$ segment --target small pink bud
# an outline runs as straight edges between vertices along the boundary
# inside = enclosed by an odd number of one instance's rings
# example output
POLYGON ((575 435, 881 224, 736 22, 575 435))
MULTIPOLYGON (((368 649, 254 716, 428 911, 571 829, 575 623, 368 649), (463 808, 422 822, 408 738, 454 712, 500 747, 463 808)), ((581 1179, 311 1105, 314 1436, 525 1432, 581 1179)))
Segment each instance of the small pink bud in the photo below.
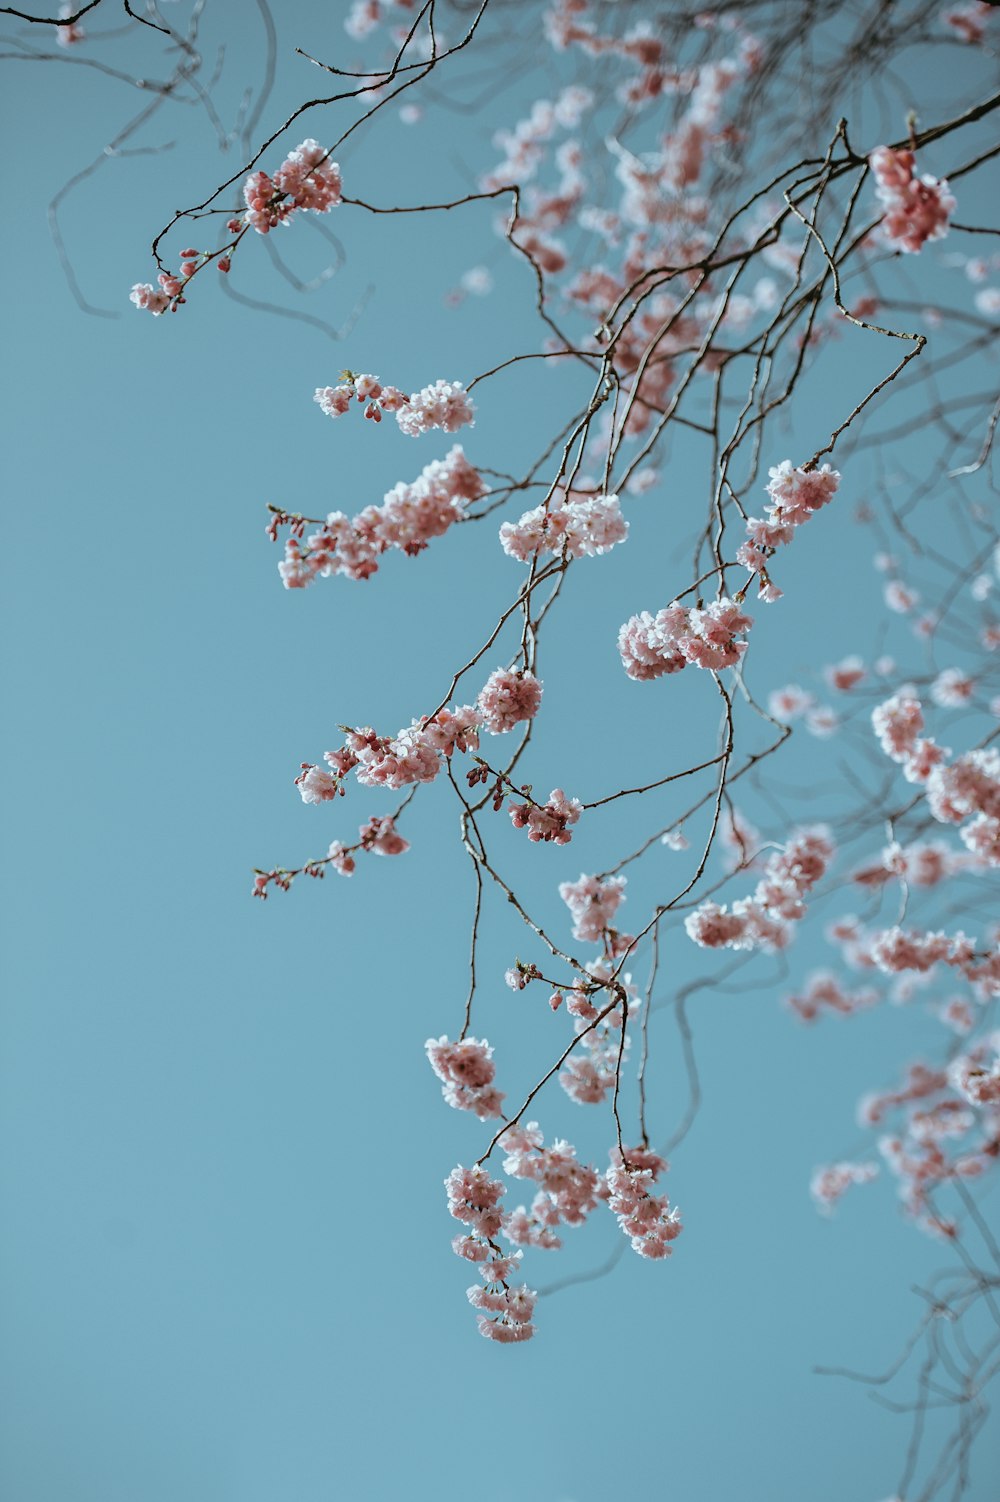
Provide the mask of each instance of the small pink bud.
POLYGON ((197 257, 200 253, 197 249, 185 249, 180 253, 182 260, 188 260, 197 257))
POLYGON ((231 262, 229 257, 222 257, 218 263, 218 270, 221 272, 226 273, 230 270, 231 262))

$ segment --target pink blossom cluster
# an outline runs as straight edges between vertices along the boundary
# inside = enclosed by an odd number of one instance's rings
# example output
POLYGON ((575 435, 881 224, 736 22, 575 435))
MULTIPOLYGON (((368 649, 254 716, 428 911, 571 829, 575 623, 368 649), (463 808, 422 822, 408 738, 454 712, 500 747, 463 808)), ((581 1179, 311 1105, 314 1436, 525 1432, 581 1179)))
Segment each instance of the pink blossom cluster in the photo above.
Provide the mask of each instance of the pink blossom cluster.
POLYGON ((1000 1107, 1000 1055, 997 1051, 998 1038, 994 1037, 991 1062, 986 1062, 986 1044, 971 1053, 958 1056, 949 1067, 948 1077, 951 1087, 973 1105, 1000 1107))
POLYGON ((531 672, 507 670, 498 668, 490 676, 477 698, 477 704, 485 728, 494 735, 508 732, 517 724, 534 718, 540 705, 543 685, 531 672))
POLYGON ((582 874, 576 882, 562 882, 559 887, 559 895, 568 906, 573 920, 573 935, 577 940, 601 942, 611 925, 619 906, 624 899, 624 890, 628 879, 618 876, 604 878, 582 874))
POLYGON ((920 735, 925 725, 922 709, 918 700, 903 688, 872 710, 872 725, 884 753, 902 767, 904 776, 910 782, 925 782, 939 763, 943 761, 947 753, 931 739, 920 735))
POLYGON ((957 205, 944 180, 939 181, 928 175, 916 176, 914 152, 906 149, 895 150, 881 145, 871 153, 869 160, 876 182, 876 193, 884 210, 881 228, 886 241, 894 249, 910 253, 919 251, 925 243, 942 238, 947 234, 951 214, 957 205))
POLYGON ((311 138, 304 141, 289 154, 272 177, 262 170, 248 176, 243 188, 245 206, 244 222, 260 234, 266 234, 279 224, 287 224, 297 209, 325 213, 341 202, 342 181, 339 165, 329 160, 329 152, 311 138))
POLYGON ((560 1070, 559 1081, 565 1092, 579 1105, 602 1104, 619 1076, 621 1065, 629 1052, 631 1041, 627 1034, 621 1036, 627 1020, 624 1006, 613 998, 624 992, 630 1016, 638 1009, 639 999, 628 972, 618 975, 614 946, 608 945, 609 953, 589 963, 585 977, 580 977, 566 995, 566 1010, 580 1039, 579 1045, 560 1070), (608 990, 598 1006, 593 999, 604 987, 608 990), (612 994, 611 983, 614 977, 616 990, 612 994))
POLYGON ((873 966, 887 974, 927 974, 939 964, 958 970, 982 997, 1000 996, 1000 944, 979 952, 975 939, 960 930, 953 934, 940 931, 906 930, 897 925, 876 931, 855 941, 851 955, 852 962, 863 966, 873 966))
POLYGON ((983 0, 968 0, 970 2, 941 12, 941 21, 952 30, 962 42, 975 45, 981 44, 984 40, 987 26, 996 13, 996 6, 987 3, 983 0))
POLYGON ((809 733, 821 738, 826 738, 837 730, 839 723, 838 717, 829 706, 818 704, 813 695, 796 684, 789 684, 780 689, 774 690, 768 696, 768 709, 770 714, 777 719, 788 722, 802 718, 809 733))
POLYGON ((295 782, 305 803, 315 804, 331 800, 343 793, 343 779, 353 770, 361 785, 394 789, 434 781, 440 770, 440 757, 450 758, 456 751, 474 751, 478 746, 479 715, 472 706, 461 706, 453 710, 445 708, 432 717, 414 721, 394 737, 379 737, 371 727, 348 730, 343 747, 323 754, 329 770, 305 762, 295 782))
POLYGON ((649 681, 680 670, 691 664, 714 672, 738 664, 748 644, 736 637, 749 630, 754 621, 731 599, 724 597, 703 608, 689 608, 674 602, 653 616, 645 611, 631 617, 619 630, 618 648, 626 674, 637 681, 649 681))
POLYGON ((520 1205, 504 1219, 504 1236, 517 1245, 556 1249, 563 1244, 555 1229, 561 1224, 580 1225, 598 1202, 600 1178, 595 1168, 577 1162, 575 1148, 568 1142, 557 1139, 547 1148, 537 1122, 529 1122, 523 1127, 515 1124, 505 1131, 500 1141, 507 1155, 503 1163, 504 1172, 513 1177, 533 1181, 539 1186, 530 1210, 520 1205))
POLYGON ((349 370, 343 370, 340 384, 335 387, 317 387, 313 398, 324 414, 332 418, 344 415, 350 408, 353 400, 365 406, 364 417, 377 423, 381 422, 383 412, 398 412, 407 402, 406 394, 394 386, 383 386, 375 376, 368 374, 357 374, 349 370))
POLYGON ((981 1176, 1000 1157, 1000 1088, 994 1093, 990 1067, 985 1066, 989 1045, 987 1039, 953 1061, 947 1071, 918 1063, 910 1066, 902 1086, 865 1097, 859 1105, 859 1119, 865 1125, 878 1126, 890 1111, 904 1110, 905 1118, 900 1132, 880 1138, 878 1145, 881 1156, 897 1180, 904 1209, 930 1233, 952 1238, 957 1228, 931 1205, 930 1194, 944 1183, 981 1176), (963 1139, 978 1125, 979 1136, 949 1156, 946 1143, 963 1139), (976 1099, 980 1089, 984 1099, 976 1099))
POLYGON ((583 812, 583 805, 574 798, 567 798, 561 787, 555 787, 548 797, 548 804, 511 804, 511 822, 515 829, 527 829, 531 841, 558 844, 568 844, 572 839, 571 826, 575 824, 583 812))
POLYGON ((840 474, 825 463, 821 468, 796 468, 787 459, 769 470, 767 515, 765 519, 750 518, 747 522, 747 539, 737 551, 737 561, 760 578, 761 596, 766 602, 772 602, 781 595, 768 574, 768 566, 778 548, 792 542, 796 530, 832 499, 839 486, 840 474))
POLYGON ((667 1168, 665 1161, 653 1154, 645 1154, 645 1167, 613 1166, 606 1171, 606 1183, 609 1194, 609 1207, 616 1216, 624 1233, 630 1237, 633 1250, 645 1258, 660 1259, 672 1255, 672 1243, 683 1230, 679 1210, 670 1207, 668 1197, 650 1194, 650 1187, 660 1172, 667 1168))
MULTIPOLYGON (((356 580, 366 579, 378 570, 380 556, 393 547, 412 558, 464 517, 467 504, 486 493, 479 473, 468 461, 460 445, 455 445, 443 460, 430 461, 412 483, 400 482, 387 492, 381 504, 367 507, 350 521, 343 512, 331 512, 324 524, 303 542, 294 534, 286 541, 285 556, 278 569, 286 588, 304 588, 315 578, 341 574, 356 580)), ((276 536, 276 525, 272 522, 268 535, 276 536)))
POLYGON ((505 1095, 494 1087, 495 1067, 493 1060, 493 1050, 486 1039, 467 1038, 454 1042, 443 1036, 438 1039, 428 1039, 425 1047, 431 1067, 442 1082, 442 1093, 446 1102, 456 1109, 472 1111, 480 1120, 503 1116, 502 1103, 505 1095))
POLYGON ((407 401, 396 412, 397 423, 402 433, 415 437, 434 428, 451 433, 464 426, 474 424, 475 406, 460 382, 450 382, 441 379, 410 395, 407 401))
POLYGON ((935 766, 927 780, 927 802, 933 816, 941 822, 960 824, 967 820, 959 832, 964 845, 988 866, 1000 866, 1000 752, 994 746, 964 754, 949 764, 943 762, 935 766))
POLYGON ((492 1178, 480 1164, 469 1169, 457 1166, 445 1181, 449 1210, 452 1216, 470 1228, 466 1235, 456 1237, 452 1244, 456 1254, 479 1265, 483 1288, 475 1285, 467 1291, 469 1302, 480 1311, 479 1330, 484 1337, 502 1343, 514 1343, 530 1339, 535 1331, 531 1319, 537 1295, 524 1285, 511 1288, 507 1280, 518 1265, 520 1253, 506 1257, 493 1239, 501 1230, 503 1215, 500 1204, 504 1191, 503 1183, 492 1178))
POLYGON ((505 553, 526 563, 543 551, 572 558, 602 555, 628 536, 628 524, 622 516, 618 495, 588 495, 581 498, 572 497, 561 504, 537 507, 524 513, 516 524, 505 522, 500 527, 500 540, 505 553))
POLYGON ((579 801, 573 798, 567 798, 563 790, 557 788, 550 793, 548 801, 543 805, 534 802, 512 803, 509 812, 514 829, 528 829, 528 839, 533 842, 550 842, 560 845, 568 844, 572 840, 571 827, 576 824, 583 810, 579 801))
POLYGON ((823 1016, 833 1014, 847 1016, 871 1007, 879 1002, 879 993, 873 989, 865 988, 852 991, 845 988, 838 977, 829 972, 819 972, 810 976, 804 990, 787 998, 787 1005, 804 1022, 811 1023, 823 1016))
POLYGON ((869 1182, 878 1176, 879 1169, 876 1163, 843 1161, 823 1166, 816 1170, 810 1182, 810 1192, 817 1207, 822 1213, 829 1215, 850 1186, 869 1182))
POLYGON ((934 887, 949 875, 962 867, 963 863, 943 841, 918 841, 904 846, 895 841, 883 849, 878 860, 854 872, 851 880, 863 886, 877 887, 896 877, 915 887, 934 887))
POLYGON ((825 825, 797 830, 786 845, 768 858, 763 875, 751 897, 738 900, 729 908, 710 901, 703 902, 684 920, 687 933, 700 947, 717 948, 779 950, 788 946, 792 936, 791 924, 800 921, 806 911, 803 898, 823 876, 833 858, 835 846, 825 825))
MULTIPOLYGON (((359 841, 349 848, 337 839, 330 843, 326 859, 340 875, 350 877, 356 869, 355 852, 361 850, 383 856, 394 856, 407 852, 410 843, 398 833, 391 815, 373 817, 359 829, 359 841)), ((326 801, 321 797, 306 801, 326 801)), ((311 772, 318 772, 319 768, 307 768, 311 772)))
MULTIPOLYGON (((156 317, 168 310, 176 311, 186 300, 183 294, 190 280, 204 263, 203 253, 193 247, 181 251, 181 262, 179 275, 161 271, 158 275, 156 289, 149 283, 133 285, 130 294, 130 301, 140 310, 150 311, 156 317)), ((219 271, 229 271, 228 257, 218 261, 219 271)))

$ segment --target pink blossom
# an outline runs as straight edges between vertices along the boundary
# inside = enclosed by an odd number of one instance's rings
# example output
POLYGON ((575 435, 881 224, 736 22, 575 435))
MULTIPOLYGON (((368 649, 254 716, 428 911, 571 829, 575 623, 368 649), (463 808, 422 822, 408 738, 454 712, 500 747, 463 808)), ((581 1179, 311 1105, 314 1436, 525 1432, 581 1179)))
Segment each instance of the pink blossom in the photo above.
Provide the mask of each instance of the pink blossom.
POLYGON ((867 1183, 878 1176, 878 1166, 872 1163, 837 1162, 816 1170, 810 1183, 810 1192, 819 1210, 826 1215, 831 1214, 836 1204, 851 1185, 867 1183))
POLYGON ((339 778, 325 771, 317 765, 303 763, 299 776, 295 780, 303 802, 307 804, 316 804, 331 800, 341 791, 339 778))
POLYGON ((871 719, 876 735, 885 754, 898 763, 904 763, 913 753, 920 732, 924 726, 924 719, 919 700, 899 691, 872 711, 871 719))
POLYGON ((970 0, 970 2, 942 12, 941 17, 942 22, 953 30, 961 41, 970 44, 979 44, 983 42, 987 26, 995 13, 995 6, 986 3, 982 0, 970 0))
POLYGON ((851 992, 844 988, 837 977, 827 972, 819 972, 810 976, 804 992, 787 997, 787 1005, 802 1021, 810 1023, 825 1015, 832 1014, 848 1016, 877 1004, 880 995, 872 989, 863 989, 851 992))
POLYGON ((328 160, 329 153, 311 138, 303 142, 288 155, 272 178, 265 171, 257 171, 247 178, 243 190, 246 206, 245 222, 258 233, 265 234, 279 224, 287 224, 293 213, 299 209, 325 213, 341 202, 341 176, 338 164, 328 160))
POLYGON ((987 1067, 984 1062, 975 1056, 961 1055, 949 1066, 948 1076, 951 1086, 975 1106, 1000 1105, 1000 1056, 995 1051, 992 1063, 987 1067))
POLYGON ((473 1111, 481 1120, 502 1116, 504 1094, 494 1089, 495 1067, 492 1060, 493 1051, 487 1041, 470 1037, 458 1042, 451 1042, 443 1035, 440 1039, 428 1039, 425 1046, 429 1061, 442 1084, 442 1093, 447 1103, 457 1109, 473 1111))
POLYGON ((356 868, 356 863, 352 854, 343 846, 342 842, 334 840, 329 846, 327 858, 340 875, 348 877, 352 875, 356 868))
POLYGON ((498 668, 490 676, 477 698, 477 703, 485 728, 493 734, 506 733, 519 723, 534 718, 541 703, 542 684, 533 674, 525 670, 517 672, 498 668))
POLYGON ((466 425, 474 424, 475 406, 459 382, 439 380, 411 395, 396 411, 396 420, 401 431, 410 436, 417 436, 432 429, 440 429, 450 433, 466 425))
POLYGON ((600 942, 609 927, 624 896, 626 877, 599 878, 582 874, 576 883, 565 882, 559 885, 559 895, 569 907, 573 921, 573 935, 579 940, 600 942))
POLYGON ((476 1165, 469 1169, 459 1166, 454 1169, 445 1181, 448 1198, 448 1208, 453 1217, 470 1226, 474 1232, 487 1239, 492 1239, 501 1229, 502 1213, 499 1207, 504 1191, 503 1183, 492 1179, 483 1167, 476 1165))
POLYGON ((912 152, 881 146, 872 153, 869 160, 876 182, 876 193, 884 209, 881 231, 891 248, 907 252, 918 252, 926 242, 936 240, 947 234, 950 216, 956 205, 945 181, 939 181, 928 175, 915 176, 915 159, 912 152))
POLYGON ((673 1249, 671 1244, 682 1231, 679 1210, 670 1208, 667 1196, 654 1196, 648 1192, 654 1178, 650 1169, 631 1169, 613 1166, 607 1170, 605 1178, 609 1194, 608 1204, 626 1235, 630 1236, 632 1248, 641 1256, 652 1259, 660 1259, 671 1255, 673 1249))
POLYGON ((159 316, 170 307, 171 298, 163 288, 159 290, 154 289, 152 284, 134 284, 130 294, 130 300, 138 309, 150 311, 154 316, 159 316))
POLYGON ((387 492, 381 505, 368 507, 350 520, 341 512, 331 512, 322 527, 301 542, 294 535, 286 542, 285 557, 278 567, 286 588, 303 588, 315 578, 341 574, 356 580, 366 579, 378 570, 381 555, 394 548, 413 558, 464 516, 467 503, 486 492, 480 476, 466 458, 461 446, 455 445, 443 460, 430 461, 412 483, 401 482, 387 492))
POLYGON ((363 848, 381 856, 394 856, 404 853, 410 848, 408 843, 397 831, 392 817, 387 815, 382 817, 374 816, 360 830, 361 843, 363 848))
POLYGON ((753 622, 732 599, 724 597, 703 609, 684 607, 675 602, 659 612, 654 619, 647 611, 632 617, 619 629, 618 648, 626 673, 635 680, 644 681, 681 670, 689 663, 715 671, 738 663, 746 649, 746 642, 736 640, 737 635, 749 630, 753 622))
POLYGON ((524 513, 516 524, 504 522, 500 529, 501 544, 508 555, 526 563, 543 551, 574 558, 602 555, 627 538, 628 524, 622 516, 618 495, 595 495, 575 498, 551 507, 540 506, 524 513))
POLYGON ((959 708, 968 703, 974 693, 975 681, 957 668, 947 668, 940 673, 930 687, 931 697, 938 706, 949 708, 959 708))
POLYGON ((819 509, 830 501, 839 487, 841 475, 827 464, 818 469, 797 469, 787 460, 769 469, 769 480, 766 489, 770 498, 768 508, 770 524, 782 527, 802 525, 819 509))
POLYGON ((550 794, 548 802, 542 806, 534 803, 513 804, 509 811, 513 826, 518 829, 527 828, 529 841, 553 842, 559 845, 568 844, 571 839, 570 826, 575 825, 582 812, 582 805, 575 799, 567 799, 562 789, 555 789, 550 794))
POLYGON ((865 679, 865 670, 862 660, 856 656, 852 656, 843 659, 840 663, 829 666, 824 669, 824 675, 830 687, 845 693, 865 679))

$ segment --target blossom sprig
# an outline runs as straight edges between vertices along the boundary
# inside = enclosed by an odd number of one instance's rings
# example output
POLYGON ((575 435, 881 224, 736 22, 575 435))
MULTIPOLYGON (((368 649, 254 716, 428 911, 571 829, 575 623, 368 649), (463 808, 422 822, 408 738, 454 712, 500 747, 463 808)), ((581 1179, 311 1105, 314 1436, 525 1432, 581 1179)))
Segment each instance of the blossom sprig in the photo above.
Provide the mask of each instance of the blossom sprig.
POLYGON ((365 418, 379 424, 384 413, 394 414, 400 431, 414 437, 433 429, 452 433, 465 426, 474 425, 475 405, 461 383, 441 379, 409 395, 395 386, 383 385, 375 375, 358 373, 344 369, 338 386, 317 388, 313 398, 325 415, 336 419, 349 411, 353 402, 363 405, 365 418))

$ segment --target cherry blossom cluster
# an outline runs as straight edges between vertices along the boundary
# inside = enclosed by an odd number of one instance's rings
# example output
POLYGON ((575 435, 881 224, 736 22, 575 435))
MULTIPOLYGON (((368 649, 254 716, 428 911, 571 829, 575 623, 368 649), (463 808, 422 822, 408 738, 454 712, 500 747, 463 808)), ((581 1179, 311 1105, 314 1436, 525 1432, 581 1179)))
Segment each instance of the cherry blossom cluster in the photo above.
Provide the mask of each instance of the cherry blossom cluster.
POLYGON ((872 988, 849 989, 844 987, 839 977, 829 972, 817 972, 810 976, 804 990, 787 997, 787 1005, 803 1022, 811 1023, 826 1015, 848 1016, 876 1005, 880 998, 879 993, 872 988))
POLYGON ((380 423, 383 413, 395 414, 398 426, 403 433, 413 437, 436 428, 451 433, 464 426, 474 425, 475 406, 461 383, 439 380, 410 395, 396 387, 383 385, 376 376, 343 370, 340 385, 316 388, 314 399, 324 414, 333 418, 343 416, 354 402, 364 405, 364 418, 380 423))
POLYGON ((653 615, 646 611, 631 617, 619 630, 618 649, 627 675, 638 681, 648 681, 682 670, 690 664, 712 671, 738 665, 748 645, 737 637, 751 628, 753 621, 734 600, 724 596, 705 607, 688 608, 675 602, 653 615))
POLYGON ((685 929, 694 942, 703 947, 716 948, 779 950, 791 943, 792 925, 804 918, 806 910, 803 900, 825 873, 833 858, 835 846, 825 825, 796 831, 787 844, 768 858, 763 875, 752 897, 736 900, 730 908, 706 900, 685 918, 685 929))
POLYGON ((905 687, 872 710, 872 723, 883 752, 901 766, 907 781, 924 784, 928 810, 938 822, 961 825, 959 835, 968 850, 987 866, 1000 866, 1000 752, 993 746, 973 750, 948 761, 950 753, 932 738, 921 735, 926 725, 920 701, 905 687))
POLYGON ((609 1207, 616 1216, 623 1232, 630 1238, 632 1249, 642 1257, 657 1260, 670 1256, 673 1250, 672 1243, 683 1230, 679 1209, 670 1207, 668 1196, 650 1194, 650 1188, 660 1173, 667 1169, 666 1161, 654 1153, 638 1149, 626 1151, 625 1162, 609 1168, 606 1173, 609 1207))
POLYGON ((559 895, 568 906, 573 920, 573 937, 579 940, 601 942, 610 928, 618 908, 623 900, 627 878, 618 876, 604 878, 582 874, 576 883, 564 882, 559 885, 559 895))
POLYGON ((817 1207, 823 1214, 830 1215, 841 1198, 852 1185, 868 1183, 878 1176, 879 1170, 877 1163, 841 1161, 817 1168, 810 1182, 810 1192, 817 1207))
POLYGON ((918 177, 915 173, 915 156, 911 150, 880 146, 869 156, 870 165, 876 181, 876 192, 884 211, 881 228, 884 238, 893 249, 909 253, 918 252, 926 242, 942 238, 947 234, 951 215, 957 204, 946 183, 925 174, 918 177))
POLYGON ((858 1119, 863 1126, 880 1127, 891 1114, 902 1113, 902 1125, 894 1132, 878 1138, 878 1148, 885 1165, 897 1180, 904 1211, 932 1235, 954 1237, 957 1231, 954 1221, 941 1215, 933 1203, 934 1192, 949 1182, 979 1178, 1000 1157, 1000 1071, 994 1072, 996 1038, 985 1038, 944 1070, 918 1062, 910 1066, 900 1086, 865 1096, 858 1105, 858 1119))
POLYGON ((286 513, 274 514, 267 530, 274 540, 283 521, 290 523, 293 531, 286 541, 284 557, 278 569, 286 588, 304 588, 316 578, 340 574, 355 580, 367 579, 378 570, 380 556, 394 548, 413 558, 457 522, 463 520, 468 504, 484 495, 486 488, 478 472, 468 461, 460 445, 455 445, 443 460, 430 461, 412 483, 398 482, 385 496, 382 504, 368 506, 351 520, 341 511, 332 512, 316 531, 303 539, 304 521, 286 513))
POLYGON ((557 845, 569 844, 572 838, 571 827, 577 823, 583 810, 581 803, 576 798, 568 798, 561 788, 552 790, 544 806, 535 802, 513 803, 509 810, 512 823, 515 829, 527 829, 529 840, 533 842, 551 842, 557 845))
POLYGON ((506 1257, 496 1242, 504 1219, 500 1204, 505 1189, 501 1181, 492 1179, 480 1164, 469 1169, 457 1166, 445 1181, 449 1211, 453 1217, 469 1227, 468 1234, 454 1238, 452 1245, 457 1255, 478 1264, 483 1284, 467 1289, 468 1301, 480 1312, 478 1322, 480 1333, 486 1338, 502 1343, 514 1343, 530 1339, 535 1332, 531 1320, 537 1295, 523 1284, 512 1288, 507 1280, 518 1266, 520 1253, 506 1257))
POLYGON ((845 917, 830 928, 830 937, 841 946, 845 961, 854 968, 864 970, 874 969, 891 976, 926 976, 941 964, 962 974, 978 996, 985 998, 1000 995, 1000 944, 996 937, 985 948, 979 948, 976 939, 959 930, 950 934, 943 930, 905 929, 898 924, 886 928, 866 929, 853 917, 845 917))
POLYGON ((981 0, 969 0, 969 3, 943 11, 941 16, 942 22, 954 32, 961 41, 974 45, 981 45, 985 39, 988 24, 996 16, 996 7, 981 0))
POLYGON ((517 671, 498 668, 490 676, 477 698, 477 704, 484 728, 494 735, 508 732, 519 723, 533 719, 540 707, 543 684, 528 670, 517 671))
POLYGON ((326 213, 341 202, 342 181, 339 165, 329 159, 329 152, 310 137, 289 153, 272 177, 262 170, 252 173, 243 185, 243 195, 246 205, 245 224, 264 235, 280 224, 286 226, 297 210, 326 213))
POLYGON ((769 480, 766 488, 769 498, 764 519, 750 518, 747 522, 747 539, 737 551, 737 561, 759 577, 761 599, 769 603, 780 597, 780 592, 771 580, 768 567, 778 549, 793 541, 796 530, 832 499, 839 486, 841 475, 826 464, 819 468, 797 468, 787 459, 769 469, 769 480))
POLYGON ((621 514, 619 497, 615 495, 591 495, 579 497, 574 496, 563 503, 548 507, 540 506, 524 513, 517 523, 504 522, 500 529, 500 539, 504 552, 524 563, 544 552, 574 558, 604 554, 628 536, 628 524, 621 514))
POLYGON ((487 1041, 468 1037, 454 1043, 443 1036, 438 1039, 429 1039, 425 1045, 431 1067, 442 1082, 442 1095, 448 1104, 457 1109, 471 1111, 482 1120, 503 1116, 502 1105, 504 1094, 494 1086, 495 1072, 492 1049, 487 1041))
MULTIPOLYGON (((638 1010, 639 999, 627 970, 619 975, 614 946, 609 945, 610 954, 589 962, 585 973, 565 995, 558 993, 560 1006, 565 998, 567 1014, 572 1017, 579 1041, 574 1052, 559 1071, 559 1082, 568 1096, 580 1105, 601 1105, 614 1089, 631 1046, 626 1020, 638 1010), (611 1001, 601 996, 599 1006, 593 998, 604 988, 611 994, 611 1001)), ((633 940, 626 936, 625 949, 633 940)))
POLYGON ((384 412, 398 413, 409 399, 404 392, 393 386, 383 386, 375 376, 368 374, 358 374, 346 369, 341 374, 341 383, 334 387, 321 387, 316 389, 314 399, 324 414, 332 418, 344 415, 354 402, 364 405, 364 418, 380 423, 384 412))
POLYGON ((503 1133, 500 1143, 506 1154, 503 1165, 504 1172, 512 1177, 532 1181, 539 1186, 529 1211, 522 1204, 506 1217, 503 1228, 505 1237, 518 1245, 556 1250, 563 1244, 555 1229, 561 1224, 576 1226, 582 1224, 601 1196, 601 1178, 594 1168, 577 1162, 575 1149, 568 1141, 556 1140, 547 1148, 537 1122, 528 1122, 525 1126, 513 1125, 503 1133))

